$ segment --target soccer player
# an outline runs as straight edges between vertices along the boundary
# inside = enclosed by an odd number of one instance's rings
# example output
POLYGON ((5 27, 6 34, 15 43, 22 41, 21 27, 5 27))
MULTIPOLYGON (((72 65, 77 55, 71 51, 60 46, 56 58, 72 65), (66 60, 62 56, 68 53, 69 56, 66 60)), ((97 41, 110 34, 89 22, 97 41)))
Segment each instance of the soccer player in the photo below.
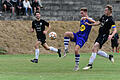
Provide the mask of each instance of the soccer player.
POLYGON ((36 18, 37 19, 33 21, 32 24, 31 32, 34 32, 35 29, 37 35, 37 39, 38 39, 35 44, 35 59, 31 60, 31 62, 36 63, 38 63, 39 51, 39 45, 41 42, 41 44, 46 50, 50 50, 58 53, 59 57, 61 57, 61 50, 59 49, 57 49, 53 47, 49 47, 46 42, 46 35, 49 30, 51 27, 48 22, 44 21, 45 20, 40 19, 40 12, 37 11, 35 14, 36 18), (44 28, 49 27, 46 29, 44 28))
POLYGON ((70 39, 71 41, 76 43, 75 50, 75 66, 73 70, 76 71, 80 70, 79 69, 79 63, 80 55, 78 50, 83 47, 84 43, 87 41, 89 33, 90 33, 92 26, 87 25, 84 23, 88 22, 90 24, 95 22, 92 18, 88 17, 87 12, 87 8, 83 7, 82 9, 81 7, 80 13, 82 17, 80 23, 80 27, 79 31, 75 33, 73 32, 65 32, 64 37, 64 44, 65 48, 64 53, 65 56, 67 49, 68 51, 68 46, 70 39))
POLYGON ((113 21, 112 12, 112 6, 110 5, 108 5, 105 7, 104 14, 100 19, 99 21, 94 23, 95 24, 87 24, 90 25, 95 25, 93 26, 97 25, 101 25, 99 29, 99 33, 97 38, 96 39, 92 50, 92 54, 89 60, 89 62, 87 66, 83 68, 83 70, 87 70, 92 68, 93 63, 96 57, 96 53, 97 54, 108 59, 112 62, 114 62, 114 60, 113 55, 109 55, 103 51, 99 50, 100 48, 101 50, 102 46, 108 39, 111 40, 111 39, 117 31, 114 20, 113 21), (112 27, 113 31, 114 32, 110 35, 109 35, 111 27, 112 27))
POLYGON ((112 52, 115 53, 113 52, 119 53, 119 48, 118 50, 119 43, 118 42, 119 36, 117 32, 112 38, 111 41, 112 52), (116 50, 114 52, 114 46, 116 50))

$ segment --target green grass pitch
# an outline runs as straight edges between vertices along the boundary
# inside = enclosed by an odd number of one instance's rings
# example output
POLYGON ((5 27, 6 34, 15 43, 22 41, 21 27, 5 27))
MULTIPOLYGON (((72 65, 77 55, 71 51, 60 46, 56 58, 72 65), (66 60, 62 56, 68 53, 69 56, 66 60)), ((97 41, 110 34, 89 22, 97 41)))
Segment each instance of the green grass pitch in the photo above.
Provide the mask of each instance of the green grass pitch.
POLYGON ((102 58, 104 57, 97 56, 97 57, 94 63, 93 68, 93 69, 86 71, 82 70, 82 69, 88 62, 89 58, 91 54, 90 53, 86 54, 82 53, 80 59, 80 70, 76 72, 74 70, 73 72, 74 63, 75 65, 74 58, 74 54, 68 54, 67 57, 63 58, 58 58, 58 55, 56 54, 40 54, 39 61, 39 63, 38 64, 32 63, 31 64, 30 59, 33 59, 34 55, 23 54, 11 55, 0 55, 0 80, 119 80, 120 78, 120 55, 116 53, 117 54, 114 54, 115 63, 113 65, 108 59, 102 58))

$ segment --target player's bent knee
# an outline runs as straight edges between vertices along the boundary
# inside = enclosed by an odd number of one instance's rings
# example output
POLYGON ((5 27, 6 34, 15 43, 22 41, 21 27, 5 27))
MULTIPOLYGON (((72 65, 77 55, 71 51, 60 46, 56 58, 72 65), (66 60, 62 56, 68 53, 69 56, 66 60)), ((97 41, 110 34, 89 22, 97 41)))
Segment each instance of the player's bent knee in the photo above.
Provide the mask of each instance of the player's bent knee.
POLYGON ((64 35, 66 37, 68 37, 68 32, 65 32, 64 35))
POLYGON ((66 37, 71 37, 73 33, 71 32, 65 32, 64 35, 66 37))
POLYGON ((35 49, 38 49, 40 47, 36 45, 35 44, 35 49))

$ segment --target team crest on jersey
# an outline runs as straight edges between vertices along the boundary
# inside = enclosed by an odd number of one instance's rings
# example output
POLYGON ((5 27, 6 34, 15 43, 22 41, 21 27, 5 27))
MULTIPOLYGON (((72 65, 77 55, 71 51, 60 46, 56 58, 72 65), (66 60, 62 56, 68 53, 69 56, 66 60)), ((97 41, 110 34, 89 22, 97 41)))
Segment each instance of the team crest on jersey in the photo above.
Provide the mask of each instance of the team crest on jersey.
POLYGON ((43 23, 40 23, 40 27, 42 24, 43 23))
POLYGON ((85 25, 81 25, 80 27, 80 31, 84 31, 85 29, 85 25))

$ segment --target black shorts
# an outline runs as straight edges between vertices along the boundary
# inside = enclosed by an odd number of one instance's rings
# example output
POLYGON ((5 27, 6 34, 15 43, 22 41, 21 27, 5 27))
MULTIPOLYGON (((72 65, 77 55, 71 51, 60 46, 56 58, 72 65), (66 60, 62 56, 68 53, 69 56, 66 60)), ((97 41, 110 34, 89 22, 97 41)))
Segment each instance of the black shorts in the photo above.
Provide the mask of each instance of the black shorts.
POLYGON ((111 46, 112 48, 117 47, 118 47, 119 44, 117 40, 111 40, 111 46))
POLYGON ((108 36, 110 35, 105 34, 101 34, 103 35, 99 34, 95 41, 96 43, 97 41, 100 45, 100 49, 101 49, 103 44, 108 40, 108 36))
POLYGON ((39 41, 40 41, 42 46, 45 42, 46 44, 46 37, 43 33, 42 37, 41 35, 37 35, 38 42, 39 41))

